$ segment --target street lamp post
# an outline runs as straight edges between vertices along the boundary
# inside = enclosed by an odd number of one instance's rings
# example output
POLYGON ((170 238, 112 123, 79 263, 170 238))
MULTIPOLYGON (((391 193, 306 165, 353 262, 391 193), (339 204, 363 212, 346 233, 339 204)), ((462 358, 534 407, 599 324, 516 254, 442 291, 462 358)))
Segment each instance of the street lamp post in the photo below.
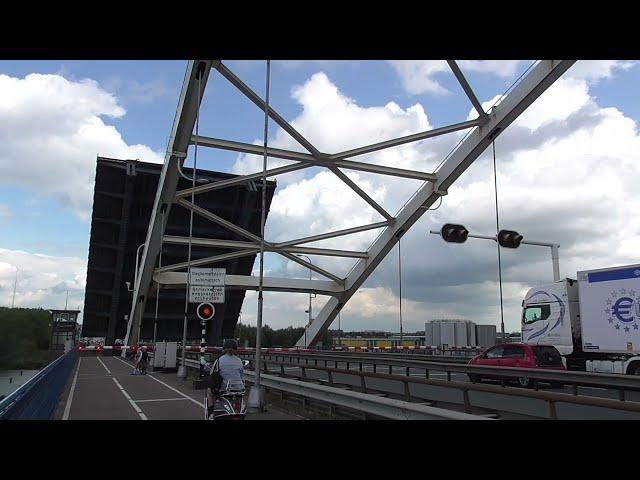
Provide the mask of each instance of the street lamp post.
POLYGON ((134 290, 137 283, 138 276, 139 262, 140 249, 144 246, 145 246, 145 242, 137 248, 136 255, 136 263, 134 277, 134 290))

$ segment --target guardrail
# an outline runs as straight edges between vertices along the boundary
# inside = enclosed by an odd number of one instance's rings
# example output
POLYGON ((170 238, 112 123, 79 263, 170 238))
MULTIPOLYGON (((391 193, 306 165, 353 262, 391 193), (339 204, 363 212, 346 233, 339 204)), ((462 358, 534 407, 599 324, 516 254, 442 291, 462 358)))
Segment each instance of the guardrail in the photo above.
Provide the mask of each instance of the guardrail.
MULTIPOLYGON (((261 352, 272 353, 302 353, 325 354, 335 353, 342 354, 347 354, 378 353, 388 355, 399 354, 413 356, 426 356, 431 355, 437 357, 461 357, 470 358, 483 352, 485 349, 478 347, 457 347, 449 349, 442 349, 435 347, 407 347, 403 348, 395 347, 350 347, 342 349, 338 348, 334 348, 326 350, 320 350, 301 347, 269 347, 261 348, 261 352)), ((199 352, 200 348, 199 344, 197 345, 187 345, 187 351, 199 352)), ((255 352, 255 348, 251 347, 239 348, 239 352, 255 352)), ((221 351, 222 347, 206 347, 206 352, 221 351)), ((181 350, 180 344, 177 350, 181 350)))
MULTIPOLYGON (((340 407, 358 411, 381 418, 397 420, 490 420, 484 417, 400 400, 380 397, 352 391, 269 375, 261 375, 260 382, 266 388, 280 391, 340 407)), ((255 372, 246 372, 248 377, 253 377, 255 372)))
POLYGON ((78 357, 78 351, 74 349, 52 362, 14 392, 0 402, 0 420, 46 420, 51 419, 67 381, 76 364, 78 357))
MULTIPOLYGON (((538 383, 560 383, 574 387, 573 395, 578 395, 578 386, 607 388, 618 391, 620 400, 624 402, 626 390, 640 391, 640 377, 632 375, 602 374, 598 373, 557 370, 481 366, 430 361, 426 359, 388 358, 381 356, 367 356, 363 354, 356 356, 339 354, 321 355, 283 354, 268 354, 263 357, 269 360, 281 358, 290 358, 292 365, 302 365, 309 366, 311 362, 315 365, 333 363, 336 368, 338 363, 345 363, 348 369, 351 364, 358 364, 360 372, 367 365, 371 365, 377 374, 378 367, 387 367, 392 375, 392 367, 403 367, 408 377, 411 369, 425 370, 425 378, 429 378, 429 371, 440 371, 448 373, 447 380, 451 380, 450 373, 460 373, 482 378, 491 378, 500 380, 504 383, 515 378, 521 377, 531 379, 535 391, 538 389, 538 383)), ((240 353, 241 358, 253 359, 253 354, 245 353, 240 353)))
MULTIPOLYGON (((394 399, 379 397, 365 393, 356 392, 328 386, 320 385, 298 380, 263 374, 261 378, 261 384, 266 388, 298 396, 339 407, 353 410, 385 419, 402 420, 490 420, 483 416, 475 415, 394 399)), ((187 359, 185 363, 188 368, 199 369, 199 363, 194 360, 187 359)), ((246 371, 247 381, 252 383, 256 372, 246 371)), ((182 361, 179 357, 178 362, 182 361)))
MULTIPOLYGON (((300 378, 304 381, 323 381, 330 387, 337 385, 345 385, 351 387, 359 387, 366 396, 369 392, 398 394, 392 389, 386 389, 379 386, 373 387, 367 384, 366 378, 394 381, 402 383, 404 387, 404 401, 410 403, 415 400, 422 401, 431 399, 411 393, 410 385, 425 385, 454 389, 461 391, 461 397, 455 402, 446 403, 458 403, 464 407, 465 413, 470 414, 474 407, 485 408, 485 406, 473 405, 470 392, 481 392, 507 396, 541 400, 547 403, 546 412, 529 413, 526 415, 553 420, 558 419, 557 404, 562 403, 631 412, 640 414, 640 402, 626 401, 588 396, 577 396, 572 394, 553 392, 547 392, 509 387, 504 384, 500 386, 456 381, 414 377, 406 375, 393 375, 359 370, 324 367, 320 365, 277 361, 267 358, 263 359, 264 373, 269 375, 270 371, 267 365, 276 365, 280 367, 280 379, 292 374, 285 374, 284 367, 293 366, 302 369, 300 378), (359 377, 359 385, 339 383, 334 381, 334 376, 339 374, 359 377), (325 371, 327 375, 327 380, 307 377, 307 370, 325 371)), ((187 366, 196 369, 199 365, 197 361, 187 359, 187 366)), ((508 409, 503 407, 498 411, 512 413, 518 413, 516 408, 508 409)), ((252 367, 253 360, 249 359, 252 367)), ((439 367, 444 364, 435 364, 439 367)))

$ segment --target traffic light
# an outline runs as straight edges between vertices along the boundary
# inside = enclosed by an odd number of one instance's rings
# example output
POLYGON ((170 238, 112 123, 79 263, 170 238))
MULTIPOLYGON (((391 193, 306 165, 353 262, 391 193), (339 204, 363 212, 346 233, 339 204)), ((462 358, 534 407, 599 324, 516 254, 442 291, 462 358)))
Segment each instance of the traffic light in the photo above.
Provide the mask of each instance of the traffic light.
POLYGON ((215 310, 214 306, 210 303, 202 303, 197 306, 196 313, 199 318, 204 321, 208 321, 214 316, 215 310))
POLYGON ((511 248, 518 248, 523 240, 523 236, 518 233, 519 232, 508 230, 500 230, 498 234, 498 242, 502 247, 511 248))
POLYGON ((446 223, 441 230, 441 235, 444 240, 448 242, 459 243, 464 243, 467 239, 469 232, 463 225, 446 223))

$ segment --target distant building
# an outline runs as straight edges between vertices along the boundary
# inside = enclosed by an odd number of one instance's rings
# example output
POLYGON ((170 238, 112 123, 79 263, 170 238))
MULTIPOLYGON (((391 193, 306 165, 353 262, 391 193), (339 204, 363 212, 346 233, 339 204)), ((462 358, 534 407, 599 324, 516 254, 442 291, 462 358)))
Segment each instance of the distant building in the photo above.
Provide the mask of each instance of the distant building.
POLYGON ((54 359, 73 349, 77 345, 79 333, 79 326, 77 321, 80 310, 49 310, 51 317, 51 328, 50 351, 51 359, 54 359))
POLYGON ((495 325, 477 325, 472 321, 464 319, 435 319, 425 323, 425 344, 428 346, 435 346, 439 348, 464 347, 480 347, 485 348, 495 344, 495 335, 496 329, 495 325))

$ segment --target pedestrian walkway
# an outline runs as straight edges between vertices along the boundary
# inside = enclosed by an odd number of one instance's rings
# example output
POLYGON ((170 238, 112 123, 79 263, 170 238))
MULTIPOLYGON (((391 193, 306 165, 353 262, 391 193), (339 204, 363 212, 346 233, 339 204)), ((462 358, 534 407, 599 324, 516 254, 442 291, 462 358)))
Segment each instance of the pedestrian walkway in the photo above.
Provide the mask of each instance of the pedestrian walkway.
MULTIPOLYGON (((204 390, 194 390, 190 382, 178 378, 175 373, 150 372, 146 375, 131 375, 133 364, 115 356, 81 356, 73 376, 71 386, 61 399, 58 419, 69 420, 203 420, 203 406, 204 390)), ((270 409, 266 413, 247 414, 246 420, 299 420, 299 417, 270 409)))

